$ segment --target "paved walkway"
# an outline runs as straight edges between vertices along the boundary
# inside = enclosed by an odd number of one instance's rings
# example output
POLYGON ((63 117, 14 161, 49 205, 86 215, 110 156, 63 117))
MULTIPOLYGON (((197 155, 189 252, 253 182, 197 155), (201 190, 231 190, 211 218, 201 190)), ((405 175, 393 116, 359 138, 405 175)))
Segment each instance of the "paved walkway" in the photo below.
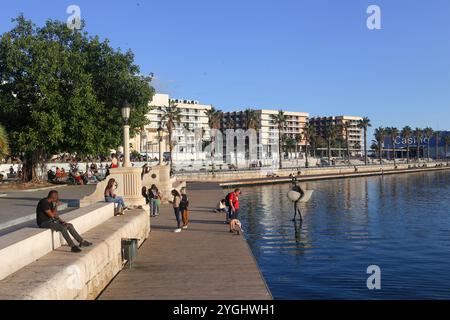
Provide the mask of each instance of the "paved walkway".
POLYGON ((224 197, 224 191, 216 184, 188 184, 188 190, 191 206, 191 223, 188 230, 184 230, 180 233, 173 233, 176 223, 172 208, 168 205, 164 205, 160 216, 151 220, 152 230, 149 237, 140 249, 132 269, 124 269, 112 282, 99 298, 103 300, 126 299, 186 299, 190 300, 221 299, 272 299, 268 289, 245 239, 241 236, 230 234, 228 227, 224 222, 225 215, 211 212, 218 200, 224 197))
MULTIPOLYGON (((19 227, 29 226, 23 224, 27 221, 32 221, 28 218, 34 218, 37 202, 46 196, 51 189, 47 189, 33 191, 15 190, 2 190, 0 200, 0 235, 12 231, 8 228, 12 222, 16 221, 19 227)), ((86 186, 56 186, 55 189, 59 192, 61 201, 76 206, 80 199, 94 191, 95 185, 88 185, 86 186)))

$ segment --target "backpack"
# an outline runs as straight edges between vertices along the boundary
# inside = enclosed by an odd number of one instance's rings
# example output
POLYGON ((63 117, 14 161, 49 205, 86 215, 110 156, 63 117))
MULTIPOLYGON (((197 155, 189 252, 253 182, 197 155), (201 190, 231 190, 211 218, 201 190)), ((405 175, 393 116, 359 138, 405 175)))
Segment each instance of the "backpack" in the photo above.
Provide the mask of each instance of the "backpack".
POLYGON ((228 207, 230 207, 230 199, 231 193, 228 193, 225 198, 225 205, 228 207))

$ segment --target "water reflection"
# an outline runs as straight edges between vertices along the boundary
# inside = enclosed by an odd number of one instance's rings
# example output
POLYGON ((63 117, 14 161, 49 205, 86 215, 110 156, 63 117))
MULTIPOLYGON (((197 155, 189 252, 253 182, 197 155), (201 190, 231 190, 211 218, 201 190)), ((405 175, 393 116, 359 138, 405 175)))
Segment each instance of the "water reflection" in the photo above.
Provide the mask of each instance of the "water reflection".
POLYGON ((450 195, 450 172, 436 172, 430 173, 336 180, 303 183, 302 187, 315 190, 311 201, 303 206, 302 211, 304 218, 303 223, 291 221, 293 212, 292 203, 285 197, 290 185, 276 185, 243 189, 242 204, 242 220, 248 241, 275 298, 292 299, 383 299, 450 298, 450 273, 446 271, 450 255, 450 220, 448 206, 450 195), (379 265, 382 272, 382 291, 369 291, 366 286, 366 267, 373 264, 379 265))

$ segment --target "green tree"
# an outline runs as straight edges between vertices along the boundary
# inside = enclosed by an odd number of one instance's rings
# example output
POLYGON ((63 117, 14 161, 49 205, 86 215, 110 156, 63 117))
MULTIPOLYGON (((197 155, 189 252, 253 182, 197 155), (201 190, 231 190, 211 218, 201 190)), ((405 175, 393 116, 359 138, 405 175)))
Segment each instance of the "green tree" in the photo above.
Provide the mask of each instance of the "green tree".
POLYGON ((436 131, 434 137, 435 135, 435 159, 438 160, 439 158, 439 146, 440 136, 440 132, 436 131))
POLYGON ((386 133, 386 129, 382 127, 378 127, 380 128, 376 128, 374 134, 377 147, 378 154, 380 165, 382 162, 382 150, 385 137, 386 133))
POLYGON ((401 134, 403 138, 405 141, 407 149, 407 163, 411 162, 410 161, 410 139, 413 133, 411 128, 410 126, 406 126, 401 130, 401 134))
POLYGON ((286 116, 283 111, 279 110, 277 114, 271 116, 272 123, 276 126, 278 133, 278 139, 279 139, 278 143, 279 151, 278 149, 279 155, 279 166, 280 170, 282 168, 283 150, 283 132, 285 131, 286 127, 286 123, 287 119, 286 116))
POLYGON ((434 130, 432 128, 428 127, 426 127, 423 131, 424 136, 427 138, 427 158, 430 159, 430 141, 434 133, 434 130))
POLYGON ((38 27, 21 15, 12 21, 16 24, 12 30, 1 35, 0 40, 0 118, 5 121, 5 125, 10 137, 12 153, 23 156, 24 164, 24 180, 38 180, 36 166, 47 159, 52 155, 64 152, 85 155, 107 154, 111 148, 116 148, 121 144, 123 119, 121 118, 120 107, 126 100, 133 108, 130 123, 132 135, 147 122, 145 115, 149 111, 148 103, 154 92, 150 85, 151 77, 142 76, 131 51, 124 53, 110 47, 108 40, 100 41, 98 37, 89 36, 85 31, 69 30, 64 22, 48 20, 43 27, 38 27))
POLYGON ((307 123, 303 129, 303 136, 305 140, 305 167, 309 167, 309 158, 308 160, 309 154, 309 150, 310 144, 314 139, 315 135, 316 137, 316 132, 315 127, 308 124, 307 123))
POLYGON ((423 135, 423 130, 417 127, 416 128, 414 131, 414 135, 417 141, 416 143, 417 145, 416 150, 417 148, 416 155, 416 159, 418 163, 420 160, 421 143, 423 135))
POLYGON ((215 143, 216 135, 216 131, 220 129, 222 121, 223 116, 223 112, 220 110, 218 110, 213 107, 211 107, 211 109, 205 111, 205 114, 208 118, 208 124, 211 130, 211 143, 215 147, 211 149, 212 167, 212 172, 214 175, 215 165, 214 163, 215 159, 215 155, 216 151, 215 149, 216 145, 215 143))
POLYGON ((392 145, 393 153, 393 157, 394 167, 396 164, 396 139, 398 135, 398 130, 396 127, 392 127, 388 129, 388 133, 390 136, 392 145))
POLYGON ((6 131, 2 125, 0 125, 0 160, 9 154, 9 144, 7 135, 6 131))
POLYGON ((443 139, 445 146, 445 157, 447 157, 448 153, 448 148, 450 144, 450 135, 446 135, 446 137, 445 135, 443 139))
POLYGON ((335 143, 337 143, 336 142, 338 135, 338 126, 334 124, 328 124, 325 130, 325 138, 327 142, 328 166, 329 165, 331 165, 331 155, 332 157, 331 150, 331 145, 335 143))
POLYGON ((174 145, 173 136, 173 132, 176 128, 181 122, 181 110, 171 101, 169 101, 169 105, 162 109, 163 113, 161 119, 161 121, 166 128, 168 132, 168 141, 170 157, 170 174, 173 175, 173 149, 174 145))
POLYGON ((352 126, 349 121, 342 123, 341 127, 343 130, 344 131, 346 148, 347 158, 348 164, 350 164, 350 151, 349 138, 350 130, 352 127, 352 126))
POLYGON ((363 129, 364 135, 364 153, 365 165, 369 164, 368 163, 367 148, 368 148, 367 143, 367 133, 368 127, 371 127, 370 119, 368 117, 364 117, 363 119, 359 121, 358 126, 358 127, 363 129))

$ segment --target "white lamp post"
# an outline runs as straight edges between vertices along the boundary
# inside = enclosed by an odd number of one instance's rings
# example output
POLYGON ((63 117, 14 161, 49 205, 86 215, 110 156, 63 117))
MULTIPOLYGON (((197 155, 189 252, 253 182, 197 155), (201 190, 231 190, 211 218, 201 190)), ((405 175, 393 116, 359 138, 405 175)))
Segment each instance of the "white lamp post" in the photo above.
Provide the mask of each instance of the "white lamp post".
POLYGON ((124 154, 124 158, 123 167, 131 167, 130 156, 129 129, 130 131, 129 121, 131 110, 131 106, 127 103, 129 102, 125 101, 122 106, 121 110, 122 116, 124 120, 123 132, 124 154))
POLYGON ((145 145, 146 161, 147 165, 149 161, 148 158, 148 136, 146 130, 143 134, 143 142, 145 145))
POLYGON ((163 163, 163 158, 162 141, 162 135, 164 130, 160 125, 159 128, 157 130, 158 135, 159 149, 159 163, 157 163, 161 166, 163 163))

